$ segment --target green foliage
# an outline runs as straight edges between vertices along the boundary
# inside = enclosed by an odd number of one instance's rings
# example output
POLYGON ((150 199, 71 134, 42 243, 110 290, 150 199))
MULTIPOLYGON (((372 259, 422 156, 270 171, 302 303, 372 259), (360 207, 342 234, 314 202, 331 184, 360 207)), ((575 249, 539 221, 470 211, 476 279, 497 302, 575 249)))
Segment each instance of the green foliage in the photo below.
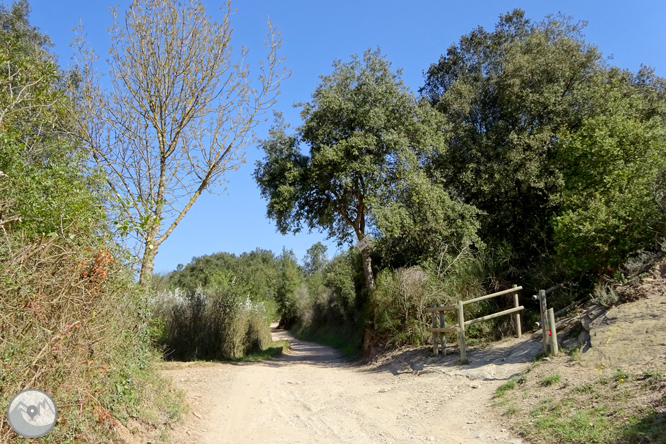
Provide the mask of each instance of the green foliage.
POLYGON ((66 87, 65 76, 58 68, 54 58, 44 47, 50 43, 48 37, 42 35, 28 23, 29 8, 26 1, 14 3, 11 9, 0 5, 0 21, 5 30, 0 35, 0 153, 0 171, 6 186, 3 195, 9 200, 23 203, 12 208, 11 215, 2 210, 1 221, 21 230, 28 238, 62 232, 65 228, 74 235, 87 235, 105 215, 101 205, 100 178, 94 175, 86 165, 90 159, 71 136, 71 116, 73 109, 66 87))
MULTIPOLYGON (((301 103, 303 124, 294 135, 286 135, 287 128, 279 115, 267 140, 261 143, 267 157, 256 165, 255 176, 264 198, 268 200, 268 216, 276 221, 279 230, 283 233, 300 231, 305 224, 309 229, 323 229, 341 245, 354 239, 360 240, 372 232, 379 237, 386 235, 378 224, 382 224, 396 236, 400 236, 399 231, 420 222, 422 218, 439 217, 417 234, 413 247, 423 246, 424 237, 443 219, 452 220, 461 215, 472 216, 474 211, 456 207, 441 190, 431 201, 435 208, 421 213, 409 203, 403 203, 400 220, 390 219, 390 210, 379 214, 389 203, 404 200, 404 195, 417 194, 422 198, 427 198, 431 180, 419 166, 430 153, 444 151, 443 118, 425 102, 418 102, 400 79, 401 71, 393 72, 390 63, 377 51, 367 50, 361 58, 354 55, 349 62, 335 61, 333 73, 323 77, 313 94, 311 102, 301 103), (308 148, 308 155, 301 154, 301 144, 308 148), (450 206, 457 213, 448 216, 450 206)), ((371 256, 364 250, 364 271, 368 292, 374 287, 371 256)))
POLYGON ((272 251, 258 249, 238 256, 228 253, 219 253, 193 258, 191 262, 179 270, 171 272, 168 277, 168 285, 173 289, 178 288, 185 292, 193 293, 200 287, 206 288, 224 284, 229 280, 247 286, 253 300, 266 302, 275 301, 279 283, 280 272, 280 260, 272 251))
POLYGON ((544 253, 549 247, 549 221, 558 203, 558 194, 562 184, 561 174, 552 162, 561 129, 576 127, 587 105, 582 94, 590 73, 599 67, 600 56, 594 47, 582 41, 581 30, 583 25, 574 23, 567 17, 552 16, 540 23, 529 22, 522 10, 515 10, 501 17, 493 32, 477 28, 450 47, 437 63, 430 66, 421 92, 448 120, 449 148, 445 155, 433 158, 433 166, 439 170, 456 195, 464 196, 464 201, 483 211, 481 238, 487 243, 507 242, 524 261, 535 254, 544 253))
POLYGON ((168 289, 159 293, 152 301, 155 317, 155 337, 169 359, 239 359, 249 354, 256 353, 263 354, 270 341, 269 323, 279 318, 281 327, 288 327, 296 321, 303 305, 298 292, 304 284, 294 253, 285 249, 279 257, 266 250, 257 250, 239 255, 220 253, 194 258, 185 266, 168 274, 168 289))
POLYGON ((306 276, 310 276, 322 270, 328 262, 328 259, 326 255, 327 247, 320 242, 314 244, 307 250, 306 255, 303 260, 304 264, 304 272, 306 276))
POLYGON ((553 219, 554 237, 558 253, 571 271, 576 272, 602 268, 608 265, 618 265, 630 253, 642 247, 651 245, 658 236, 663 217, 655 201, 654 195, 659 176, 665 169, 663 150, 666 139, 666 101, 658 109, 639 89, 651 88, 656 89, 656 85, 638 83, 635 76, 619 70, 611 70, 594 76, 589 93, 595 108, 586 115, 575 133, 563 134, 558 159, 564 174, 564 189, 562 195, 562 213, 553 219))
POLYGON ((483 244, 477 236, 479 211, 474 207, 452 199, 441 184, 434 183, 424 175, 414 175, 394 189, 394 199, 375 211, 374 218, 378 232, 381 233, 378 249, 382 257, 382 265, 396 268, 410 264, 422 263, 429 260, 438 260, 452 244, 475 244, 477 248, 482 248, 483 244))
POLYGON ((561 375, 559 374, 556 374, 542 378, 541 382, 541 386, 546 387, 550 386, 557 383, 561 380, 561 375))
POLYGON ((350 250, 335 257, 319 271, 307 276, 304 284, 294 294, 297 305, 297 318, 294 328, 295 333, 305 339, 317 341, 337 348, 347 355, 354 356, 358 355, 361 349, 366 319, 367 303, 367 294, 363 284, 364 278, 361 255, 356 251, 350 250))
POLYGON ((615 305, 617 305, 620 299, 612 286, 610 286, 600 283, 595 286, 593 295, 592 300, 594 303, 599 304, 605 307, 609 308, 615 305))
MULTIPOLYGON (((176 419, 183 402, 153 368, 157 355, 149 342, 149 313, 144 292, 135 285, 130 265, 134 259, 108 237, 104 195, 100 178, 87 168, 90 158, 71 135, 72 98, 77 93, 69 89, 69 78, 58 70, 55 60, 46 50, 49 40, 28 23, 28 2, 18 1, 10 8, 0 6, 0 165, 0 307, 0 359, 2 363, 0 374, 0 400, 5 406, 19 390, 37 385, 53 396, 58 408, 58 425, 47 437, 55 442, 106 442, 112 439, 115 418, 125 421, 131 417, 145 421, 154 420, 155 429, 162 429, 176 419)), ((17 442, 18 436, 3 422, 0 439, 4 443, 17 442)))
POLYGON ((240 358, 250 353, 265 350, 271 342, 270 329, 271 313, 262 302, 254 302, 249 298, 248 287, 236 282, 220 280, 215 285, 204 289, 200 287, 195 291, 186 293, 178 289, 157 294, 150 301, 153 314, 164 322, 164 332, 161 336, 159 345, 163 347, 165 358, 177 360, 216 360, 240 358))
POLYGON ((511 379, 497 388, 495 394, 492 396, 495 398, 501 397, 505 395, 509 390, 513 390, 516 386, 516 382, 515 379, 511 379))
POLYGON ((436 301, 428 287, 428 276, 421 268, 417 267, 396 270, 395 272, 386 269, 379 273, 375 292, 371 295, 370 304, 374 319, 374 329, 383 339, 383 343, 389 346, 415 345, 424 345, 431 337, 427 330, 431 314, 424 311, 436 301))
POLYGON ((296 291, 300 288, 303 282, 296 259, 292 251, 283 250, 282 255, 278 258, 280 271, 278 284, 275 298, 278 306, 278 313, 280 317, 280 327, 289 328, 297 319, 298 314, 297 309, 296 291))

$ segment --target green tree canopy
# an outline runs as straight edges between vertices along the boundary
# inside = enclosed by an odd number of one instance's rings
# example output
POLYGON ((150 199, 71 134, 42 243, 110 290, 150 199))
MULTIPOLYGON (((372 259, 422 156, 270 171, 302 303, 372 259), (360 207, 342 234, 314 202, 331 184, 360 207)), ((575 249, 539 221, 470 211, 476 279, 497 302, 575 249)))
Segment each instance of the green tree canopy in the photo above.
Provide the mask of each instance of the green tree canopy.
POLYGON ((562 197, 562 210, 552 219, 557 252, 569 269, 574 272, 602 268, 608 265, 617 265, 630 253, 639 248, 648 246, 664 233, 664 217, 655 198, 663 188, 659 184, 659 178, 666 170, 666 101, 664 97, 664 81, 655 76, 650 70, 644 69, 637 75, 617 69, 597 73, 592 79, 589 91, 590 109, 576 132, 562 133, 557 161, 564 178, 562 197))
POLYGON ((317 242, 310 247, 307 251, 305 256, 303 260, 304 264, 304 270, 305 274, 309 276, 318 272, 322 270, 327 265, 328 261, 326 254, 328 248, 323 244, 321 242, 317 242))
POLYGON ((561 131, 574 131, 579 127, 588 107, 585 94, 591 76, 604 65, 596 48, 583 40, 581 32, 584 25, 562 16, 551 16, 539 23, 531 22, 520 9, 500 17, 494 31, 486 31, 481 27, 464 36, 427 70, 421 93, 448 118, 450 125, 447 129, 449 150, 435 162, 454 192, 487 214, 482 219, 482 238, 493 244, 507 241, 526 258, 539 253, 544 253, 550 248, 549 221, 559 203, 558 194, 562 186, 562 176, 553 162, 561 131))
POLYGON ((0 223, 20 227, 29 236, 39 236, 69 230, 72 234, 99 228, 99 221, 106 217, 101 204, 100 182, 88 168, 89 156, 72 135, 72 117, 74 113, 70 84, 71 77, 59 69, 54 56, 47 51, 51 40, 28 23, 30 8, 27 1, 17 1, 10 8, 0 4, 0 137, 0 168, 2 172, 3 190, 0 194, 7 202, 14 201, 12 214, 7 214, 0 203, 0 223))
MULTIPOLYGON (((300 104, 303 124, 294 135, 288 135, 283 121, 279 116, 267 140, 261 142, 266 155, 257 165, 255 176, 264 198, 268 199, 268 216, 276 221, 279 230, 283 233, 290 231, 297 232, 305 225, 310 229, 322 229, 341 244, 364 239, 369 233, 382 238, 378 225, 379 210, 399 197, 400 191, 414 182, 429 183, 424 177, 426 159, 445 150, 444 119, 425 102, 418 102, 400 79, 401 71, 391 71, 391 65, 379 51, 367 50, 362 57, 352 56, 349 62, 335 61, 333 74, 321 77, 321 82, 312 95, 312 101, 300 104), (302 153, 301 148, 308 149, 307 155, 302 153)), ((362 250, 366 289, 373 290, 374 282, 370 248, 362 250)))

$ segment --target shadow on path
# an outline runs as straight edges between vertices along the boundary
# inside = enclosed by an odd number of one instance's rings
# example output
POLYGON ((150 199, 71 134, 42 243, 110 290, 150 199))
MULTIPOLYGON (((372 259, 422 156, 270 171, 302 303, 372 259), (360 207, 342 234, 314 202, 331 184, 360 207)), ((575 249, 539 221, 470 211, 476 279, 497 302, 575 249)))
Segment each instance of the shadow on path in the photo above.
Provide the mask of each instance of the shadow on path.
POLYGON ((331 347, 298 339, 289 331, 277 328, 276 324, 271 324, 271 331, 273 340, 287 340, 290 344, 290 350, 285 350, 281 356, 269 361, 263 361, 263 365, 274 367, 281 367, 285 365, 310 365, 326 367, 349 367, 353 364, 338 351, 331 347))

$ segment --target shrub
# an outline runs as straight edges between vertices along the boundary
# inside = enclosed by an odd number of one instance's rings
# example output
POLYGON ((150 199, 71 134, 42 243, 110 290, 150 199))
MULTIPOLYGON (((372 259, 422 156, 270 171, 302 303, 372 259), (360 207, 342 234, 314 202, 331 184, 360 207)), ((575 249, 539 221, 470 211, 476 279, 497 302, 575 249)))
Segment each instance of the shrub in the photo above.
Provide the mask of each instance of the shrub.
MULTIPOLYGON (((104 239, 57 235, 28 241, 19 234, 14 233, 0 241, 0 333, 3 340, 0 346, 0 386, 0 403, 7 405, 13 395, 25 388, 39 388, 50 394, 58 407, 58 425, 49 435, 49 439, 82 442, 107 442, 111 434, 115 419, 157 417, 160 427, 174 419, 181 404, 180 398, 159 377, 153 365, 158 356, 149 344, 148 312, 143 293, 133 282, 133 275, 123 263, 124 251, 104 239), (158 410, 172 401, 176 409, 170 412, 158 410), (158 390, 162 400, 146 402, 155 398, 158 390)), ((5 423, 0 433, 0 442, 13 442, 16 438, 5 423)))
POLYGON ((154 315, 165 325, 157 339, 168 359, 187 360, 203 359, 203 360, 239 358, 253 351, 263 350, 271 344, 270 322, 274 314, 264 303, 252 301, 242 287, 231 286, 214 288, 199 288, 195 291, 186 293, 178 289, 160 292, 150 302, 154 315))
POLYGON ((615 291, 612 286, 602 283, 600 283, 595 287, 592 299, 591 298, 592 302, 599 304, 605 307, 610 307, 617 304, 619 301, 619 297, 615 291))
POLYGON ((378 274, 376 290, 371 297, 371 306, 375 329, 377 333, 386 338, 386 345, 392 346, 411 345, 424 345, 430 336, 427 330, 429 317, 425 310, 434 300, 427 287, 428 275, 419 267, 412 267, 400 269, 394 272, 390 270, 384 270, 378 274))

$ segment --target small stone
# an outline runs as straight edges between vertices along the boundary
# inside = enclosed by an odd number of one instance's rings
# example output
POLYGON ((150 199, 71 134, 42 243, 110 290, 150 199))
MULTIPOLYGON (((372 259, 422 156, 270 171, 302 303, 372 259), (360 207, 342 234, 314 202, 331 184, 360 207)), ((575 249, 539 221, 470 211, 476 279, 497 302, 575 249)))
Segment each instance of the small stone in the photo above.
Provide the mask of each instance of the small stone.
POLYGON ((481 432, 477 432, 474 436, 473 434, 473 438, 479 439, 483 437, 485 435, 481 432))
POLYGON ((386 393, 387 391, 387 389, 383 388, 382 388, 377 392, 382 393, 386 393))
POLYGON ((467 421, 467 424, 475 424, 475 421, 467 421))
POLYGON ((470 386, 472 389, 476 389, 479 388, 479 385, 477 384, 473 384, 470 386))

